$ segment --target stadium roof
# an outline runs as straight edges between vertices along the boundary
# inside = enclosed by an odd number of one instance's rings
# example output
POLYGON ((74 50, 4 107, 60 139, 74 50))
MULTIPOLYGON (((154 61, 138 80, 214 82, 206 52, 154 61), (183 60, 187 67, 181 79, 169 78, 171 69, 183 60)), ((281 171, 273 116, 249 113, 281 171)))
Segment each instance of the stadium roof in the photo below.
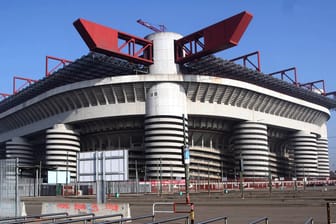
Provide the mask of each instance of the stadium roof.
MULTIPOLYGON (((55 72, 51 75, 44 78, 28 86, 17 93, 6 98, 0 102, 0 113, 7 110, 47 91, 54 88, 76 82, 113 76, 135 74, 148 74, 148 66, 131 63, 127 61, 97 53, 89 53, 55 72)), ((183 65, 181 69, 183 74, 208 75, 244 81, 295 97, 326 107, 330 109, 336 108, 336 100, 311 91, 307 89, 301 88, 287 82, 248 68, 244 67, 233 62, 215 57, 210 55, 183 65)))

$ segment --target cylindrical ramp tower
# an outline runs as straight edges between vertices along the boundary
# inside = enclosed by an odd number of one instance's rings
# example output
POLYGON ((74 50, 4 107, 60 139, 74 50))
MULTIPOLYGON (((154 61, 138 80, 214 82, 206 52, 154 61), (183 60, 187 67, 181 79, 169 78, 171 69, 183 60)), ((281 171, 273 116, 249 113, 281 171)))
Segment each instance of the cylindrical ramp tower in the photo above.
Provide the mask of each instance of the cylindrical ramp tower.
POLYGON ((154 64, 150 65, 149 69, 151 74, 175 74, 179 73, 179 65, 175 63, 175 51, 174 40, 180 39, 182 36, 179 34, 171 32, 158 32, 160 33, 155 33, 150 35, 145 38, 153 41, 153 46, 154 44, 153 50, 154 64))
POLYGON ((328 152, 328 142, 327 138, 324 138, 322 137, 317 139, 317 146, 318 172, 318 176, 321 177, 329 177, 330 175, 329 159, 328 152))
POLYGON ((24 177, 31 177, 35 175, 35 170, 32 169, 35 162, 33 151, 31 144, 28 142, 23 138, 19 137, 14 137, 16 138, 11 139, 11 141, 6 142, 6 158, 9 159, 18 158, 19 160, 20 175, 24 177))
POLYGON ((70 178, 75 180, 76 176, 77 158, 77 154, 80 150, 80 141, 79 134, 73 130, 67 125, 61 124, 55 124, 52 129, 47 130, 46 135, 46 164, 48 168, 71 172, 70 173, 70 178))
POLYGON ((186 98, 185 91, 183 87, 176 83, 170 83, 168 82, 155 85, 149 90, 146 106, 145 129, 145 147, 146 169, 146 174, 147 178, 180 178, 184 177, 184 167, 182 163, 181 147, 184 143, 184 136, 187 142, 188 136, 187 121, 186 98))
POLYGON ((239 124, 234 127, 233 146, 234 144, 235 157, 236 169, 240 170, 243 169, 243 176, 249 178, 268 178, 270 170, 269 167, 269 152, 267 132, 267 125, 255 122, 246 121, 239 124))
POLYGON ((317 136, 311 133, 303 131, 295 132, 291 138, 291 146, 294 153, 294 175, 300 178, 309 177, 316 177, 318 173, 317 169, 318 167, 317 143, 317 136))

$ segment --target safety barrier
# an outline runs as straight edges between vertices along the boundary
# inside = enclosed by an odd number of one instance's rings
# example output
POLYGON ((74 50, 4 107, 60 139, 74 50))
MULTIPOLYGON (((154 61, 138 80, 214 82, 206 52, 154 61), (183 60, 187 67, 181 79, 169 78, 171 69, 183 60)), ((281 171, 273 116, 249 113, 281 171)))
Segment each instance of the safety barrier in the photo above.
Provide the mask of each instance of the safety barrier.
POLYGON ((314 221, 312 217, 309 218, 309 220, 308 218, 304 224, 314 224, 314 221))
POLYGON ((110 218, 119 217, 121 218, 117 220, 121 220, 123 218, 123 214, 116 214, 101 216, 97 216, 93 213, 84 214, 68 215, 68 213, 52 213, 48 214, 28 216, 27 216, 12 218, 1 219, 1 223, 13 223, 11 224, 31 223, 52 224, 50 223, 57 224, 72 223, 76 222, 89 223, 95 223, 96 220, 110 218))
POLYGON ((175 221, 180 220, 185 220, 185 223, 189 223, 189 215, 185 215, 185 216, 176 217, 162 220, 152 222, 148 223, 145 224, 153 224, 166 223, 175 221))
POLYGON ((23 220, 12 222, 16 224, 37 223, 35 222, 44 223, 55 223, 57 219, 58 220, 61 220, 59 219, 65 220, 73 218, 80 217, 88 216, 92 218, 96 214, 90 213, 89 214, 73 215, 62 216, 52 217, 44 217, 32 219, 27 220, 23 220), (47 222, 48 221, 50 222, 47 222))
MULTIPOLYGON (((117 223, 121 224, 138 220, 149 219, 153 220, 150 222, 143 222, 141 223, 150 224, 166 223, 180 220, 184 220, 186 224, 188 223, 192 223, 191 220, 190 215, 186 215, 182 216, 159 220, 155 220, 155 213, 177 213, 188 212, 186 211, 162 210, 155 210, 156 205, 172 205, 172 208, 176 208, 178 204, 188 204, 186 203, 162 202, 153 204, 153 214, 133 217, 127 218, 123 218, 123 214, 117 214, 101 216, 97 216, 93 213, 74 215, 68 215, 68 213, 53 213, 38 215, 27 216, 23 216, 12 218, 4 218, 0 219, 0 223, 26 223, 55 224, 76 223, 80 222, 83 223, 108 224, 117 223), (114 218, 120 216, 120 218, 111 220, 103 220, 97 223, 97 220, 102 219, 114 218), (51 222, 45 222, 49 220, 51 222)), ((222 220, 224 224, 228 224, 228 217, 224 216, 209 219, 197 222, 197 224, 206 224, 220 221, 222 220)), ((248 223, 251 224, 258 224, 263 223, 268 224, 269 222, 268 217, 263 217, 248 223)), ((304 224, 314 224, 314 219, 311 217, 305 221, 304 224)), ((330 219, 328 214, 328 223, 332 224, 330 219)), ((336 204, 336 203, 327 203, 327 206, 331 204, 336 204)))
POLYGON ((154 221, 155 219, 156 213, 187 213, 189 214, 191 223, 194 223, 194 204, 192 203, 185 203, 167 202, 155 202, 157 203, 153 203, 152 211, 153 219, 154 221), (171 210, 156 210, 156 207, 161 205, 165 206, 170 205, 172 205, 171 210), (179 210, 182 205, 184 209, 186 205, 187 206, 190 208, 187 210, 179 210))
POLYGON ((7 218, 2 218, 0 219, 0 223, 4 223, 8 224, 13 223, 27 223, 31 221, 31 220, 44 219, 49 219, 51 220, 56 219, 60 217, 63 217, 61 218, 68 216, 68 213, 66 212, 63 212, 59 213, 51 213, 38 215, 22 216, 7 218))
MULTIPOLYGON (((89 223, 93 222, 94 224, 96 220, 103 219, 118 217, 119 215, 120 219, 123 218, 123 214, 119 213, 120 214, 116 214, 101 216, 87 217, 83 218, 73 219, 64 220, 55 222, 51 222, 51 223, 58 224, 72 223, 77 222, 89 223)), ((82 215, 85 216, 85 215, 86 214, 82 215)), ((45 224, 47 224, 46 222, 45 224)))
POLYGON ((224 221, 224 224, 228 224, 227 223, 228 218, 226 217, 219 217, 215 218, 209 219, 202 221, 201 221, 196 224, 205 224, 215 222, 222 220, 224 221))
POLYGON ((45 219, 41 220, 41 223, 56 223, 57 220, 57 222, 64 221, 75 218, 82 218, 87 217, 91 219, 96 215, 93 213, 88 213, 84 214, 79 214, 73 215, 69 215, 65 217, 58 217, 52 220, 50 221, 52 222, 45 222, 49 220, 45 219))
POLYGON ((156 213, 188 213, 189 215, 188 224, 189 222, 189 218, 191 224, 194 224, 195 217, 194 212, 194 204, 192 203, 185 203, 167 202, 155 202, 157 203, 153 203, 152 212, 154 222, 156 215, 156 213), (156 210, 156 207, 161 205, 162 206, 172 205, 171 209, 169 210, 156 210), (185 205, 186 206, 190 207, 189 208, 188 210, 180 210, 181 207, 185 209, 185 205), (183 205, 184 207, 182 207, 183 205))
POLYGON ((250 224, 254 224, 263 223, 268 224, 268 217, 264 217, 260 218, 249 223, 250 224))
POLYGON ((138 220, 150 218, 153 222, 153 215, 145 215, 143 216, 139 216, 131 218, 125 218, 113 220, 111 220, 100 222, 94 222, 97 224, 104 224, 119 223, 121 224, 127 222, 138 220))
POLYGON ((174 203, 175 202, 155 202, 157 203, 153 203, 152 210, 152 214, 154 218, 155 216, 155 214, 158 213, 174 213, 174 210, 172 206, 172 210, 155 210, 156 206, 161 205, 172 205, 173 207, 174 203))

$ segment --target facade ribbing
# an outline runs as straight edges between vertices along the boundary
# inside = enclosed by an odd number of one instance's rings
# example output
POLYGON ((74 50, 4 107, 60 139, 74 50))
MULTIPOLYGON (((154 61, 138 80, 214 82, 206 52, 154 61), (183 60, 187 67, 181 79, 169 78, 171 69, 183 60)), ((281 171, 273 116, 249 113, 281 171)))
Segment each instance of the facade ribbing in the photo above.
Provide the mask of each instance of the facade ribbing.
POLYGON ((75 180, 77 171, 76 172, 77 162, 77 154, 80 150, 80 143, 78 134, 66 125, 62 124, 56 124, 53 128, 46 131, 46 151, 45 162, 47 167, 52 170, 60 170, 69 172, 71 178, 75 180))
POLYGON ((21 102, 13 95, 13 102, 3 105, 5 109, 0 114, 0 146, 6 157, 16 157, 34 166, 34 156, 39 155, 45 169, 70 171, 72 179, 76 179, 76 156, 79 151, 129 150, 129 176, 132 180, 138 174, 140 179, 156 179, 160 176, 166 179, 184 179, 184 168, 182 163, 181 146, 185 143, 190 146, 190 175, 192 179, 219 179, 223 177, 236 178, 241 167, 245 178, 294 177, 328 178, 329 174, 328 146, 326 124, 330 116, 327 100, 319 104, 317 93, 307 93, 307 99, 304 98, 306 90, 299 90, 294 86, 290 87, 299 93, 300 97, 285 91, 277 91, 278 86, 288 89, 287 85, 270 77, 264 78, 258 73, 229 62, 208 57, 180 66, 174 62, 174 40, 181 38, 179 34, 162 32, 146 37, 154 42, 154 64, 142 69, 140 74, 129 63, 98 54, 90 53, 42 82, 62 76, 55 86, 48 84, 49 89, 21 102), (64 78, 62 74, 69 72, 69 78, 64 78))

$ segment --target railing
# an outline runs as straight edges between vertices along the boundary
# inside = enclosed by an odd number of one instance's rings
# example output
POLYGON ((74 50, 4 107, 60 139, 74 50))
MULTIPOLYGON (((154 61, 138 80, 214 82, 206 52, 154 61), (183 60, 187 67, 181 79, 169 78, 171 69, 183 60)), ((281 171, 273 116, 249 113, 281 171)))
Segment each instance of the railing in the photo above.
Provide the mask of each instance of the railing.
POLYGON ((174 212, 173 208, 172 210, 156 210, 156 206, 161 205, 172 205, 173 207, 174 203, 175 202, 155 202, 157 203, 153 203, 152 210, 152 214, 154 218, 155 216, 155 214, 158 213, 174 213, 174 212))
MULTIPOLYGON (((79 222, 88 223, 95 223, 96 220, 103 219, 111 218, 116 217, 120 217, 121 220, 123 218, 123 214, 119 213, 117 214, 108 215, 102 216, 97 216, 89 217, 74 219, 70 219, 54 222, 47 222, 50 223, 58 224, 73 223, 79 222)), ((85 214, 82 215, 85 216, 85 214)), ((43 223, 46 224, 48 223, 43 223)))
POLYGON ((254 224, 263 223, 268 224, 268 217, 264 217, 260 218, 249 223, 250 224, 254 224))
POLYGON ((146 223, 147 224, 153 224, 166 223, 175 221, 180 220, 185 220, 185 223, 189 223, 189 215, 184 215, 186 216, 181 216, 167 219, 155 221, 154 222, 146 223))
MULTIPOLYGON (((83 214, 69 215, 65 217, 57 217, 51 220, 51 222, 45 222, 49 220, 47 219, 43 219, 42 218, 41 223, 56 223, 56 221, 57 219, 59 223, 61 221, 64 220, 62 221, 64 221, 75 218, 82 218, 87 217, 91 219, 96 215, 93 213, 86 213, 88 214, 83 214), (61 219, 63 220, 61 220, 60 219, 61 219)), ((34 222, 33 220, 32 222, 34 222)))
POLYGON ((224 221, 224 224, 228 224, 227 223, 228 218, 226 217, 216 217, 218 218, 214 218, 198 222, 197 224, 205 224, 215 222, 222 220, 224 221))
POLYGON ((306 220, 304 224, 314 224, 314 221, 312 217, 311 217, 307 220, 306 220))
POLYGON ((68 216, 68 214, 67 212, 63 212, 61 213, 51 213, 38 215, 24 216, 15 217, 7 218, 2 218, 0 219, 0 223, 7 223, 5 224, 14 223, 27 223, 31 221, 29 220, 35 219, 33 220, 40 219, 44 218, 53 220, 51 219, 63 218, 68 216))
POLYGON ((139 216, 131 218, 125 218, 113 220, 108 220, 101 222, 94 222, 97 224, 105 224, 118 223, 122 223, 138 220, 150 218, 151 218, 153 222, 154 220, 153 221, 154 216, 152 215, 146 215, 142 216, 139 216))
POLYGON ((157 213, 185 213, 189 214, 188 217, 188 222, 189 224, 189 217, 192 224, 193 222, 194 224, 194 204, 192 203, 187 203, 169 202, 155 202, 157 203, 153 203, 152 209, 153 221, 155 220, 156 214, 157 213), (156 207, 161 205, 166 206, 173 206, 170 208, 171 207, 166 207, 166 210, 157 210, 156 207), (187 210, 184 208, 188 208, 187 210), (182 208, 181 210, 181 206, 182 208))

